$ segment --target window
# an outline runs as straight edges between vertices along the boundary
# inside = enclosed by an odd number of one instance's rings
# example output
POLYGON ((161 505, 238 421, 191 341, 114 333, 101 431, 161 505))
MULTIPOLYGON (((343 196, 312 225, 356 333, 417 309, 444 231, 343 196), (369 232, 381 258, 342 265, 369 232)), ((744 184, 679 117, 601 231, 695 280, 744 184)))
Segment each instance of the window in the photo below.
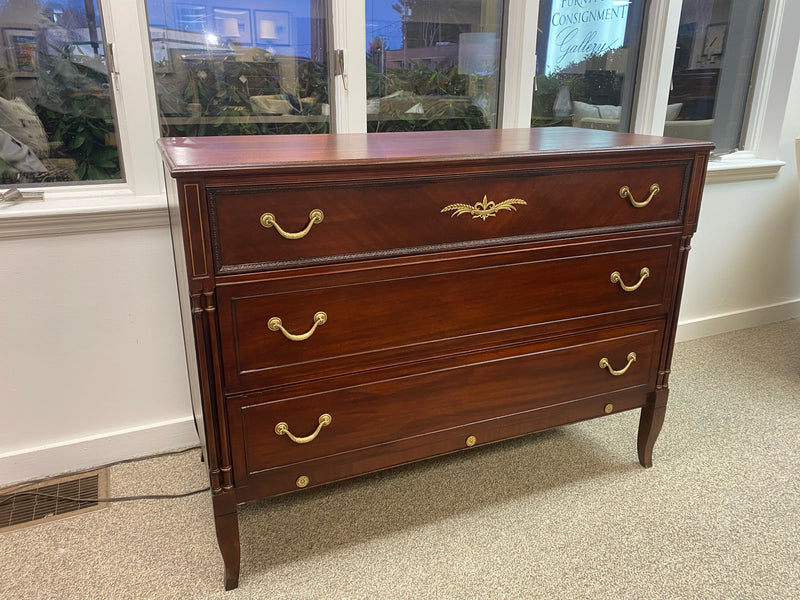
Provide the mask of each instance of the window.
POLYGON ((28 0, 8 0, 0 11, 3 50, 0 60, 0 183, 7 185, 120 180, 122 175, 101 15, 96 0, 39 3, 28 0))
POLYGON ((501 37, 503 17, 503 2, 499 0, 480 0, 469 2, 453 0, 366 0, 367 120, 368 132, 490 128, 497 126, 501 37))
MULTIPOLYGON (((419 94, 423 112, 431 100, 455 101, 444 118, 428 120, 412 103, 400 119, 384 119, 381 102, 397 90, 379 84, 387 62, 381 63, 380 52, 403 50, 403 12, 391 9, 392 3, 402 8, 402 0, 0 0, 0 103, 23 110, 36 135, 30 135, 27 125, 14 130, 27 142, 0 128, 20 154, 0 154, 0 183, 6 186, 42 185, 48 198, 64 199, 64 208, 82 203, 114 209, 126 225, 145 213, 131 209, 130 198, 152 208, 154 216, 160 207, 163 173, 154 140, 159 135, 207 135, 221 133, 329 132, 387 131, 391 127, 576 125, 575 101, 600 107, 619 107, 619 124, 597 113, 587 124, 650 134, 665 132, 665 121, 699 121, 701 113, 689 111, 699 101, 677 96, 686 88, 680 77, 692 68, 676 51, 688 38, 687 23, 695 22, 695 44, 703 45, 700 20, 681 15, 684 3, 677 0, 433 0, 405 4, 409 37, 415 27, 423 30, 417 39, 440 41, 452 52, 462 33, 492 34, 499 42, 499 56, 488 43, 482 46, 501 68, 459 71, 454 56, 449 68, 457 67, 453 86, 419 94), (617 49, 589 55, 576 70, 557 65, 548 76, 548 41, 561 24, 568 26, 579 8, 592 11, 584 18, 601 22, 624 13, 624 43, 617 49), (335 76, 330 48, 344 49, 344 77, 335 76), (590 96, 585 90, 599 70, 609 85, 590 96), (208 48, 208 70, 194 70, 198 103, 188 77, 208 48), (682 104, 677 119, 664 119, 667 105, 682 104), (57 95, 45 91, 54 77, 62 77, 57 95), (280 77, 267 87, 269 68, 281 67, 280 77), (265 59, 258 65, 241 60, 247 52, 265 59), (563 92, 556 112, 556 95, 568 86, 567 111, 563 92), (30 148, 36 167, 23 166, 30 148), (303 64, 314 71, 295 79, 303 64), (250 96, 268 96, 264 102, 250 102, 250 96), (64 182, 94 184, 77 188, 64 182), (214 85, 221 73, 225 85, 214 85), (435 16, 423 11, 437 6, 435 16)), ((750 67, 737 66, 737 73, 746 73, 748 79, 726 85, 728 65, 739 61, 731 52, 743 45, 735 16, 740 5, 762 4, 731 0, 716 92, 714 127, 732 88, 741 94, 736 104, 741 119, 732 130, 734 142, 729 147, 747 150, 713 163, 714 181, 775 175, 779 128, 774 115, 784 115, 790 78, 773 76, 773 70, 785 74, 788 57, 795 56, 800 5, 789 0, 772 0, 766 4, 750 115, 742 104, 747 101, 750 67)), ((55 206, 29 203, 17 210, 4 205, 0 217, 23 211, 50 210, 55 206)), ((705 27, 726 21, 718 15, 717 0, 705 27)), ((758 33, 759 13, 743 21, 758 33)), ((416 41, 405 39, 407 52, 416 41)))
POLYGON ((331 127, 327 49, 326 0, 310 0, 291 2, 243 0, 186 1, 170 0, 148 0, 148 17, 161 131, 166 136, 244 135, 253 134, 328 133, 331 127))
POLYGON ((727 152, 739 148, 764 5, 764 0, 683 0, 667 113, 664 136, 714 141, 716 145, 716 152, 727 152))
POLYGON ((533 127, 557 125, 620 131, 627 131, 630 127, 644 14, 644 0, 540 0, 536 57, 536 72, 531 121, 533 127))

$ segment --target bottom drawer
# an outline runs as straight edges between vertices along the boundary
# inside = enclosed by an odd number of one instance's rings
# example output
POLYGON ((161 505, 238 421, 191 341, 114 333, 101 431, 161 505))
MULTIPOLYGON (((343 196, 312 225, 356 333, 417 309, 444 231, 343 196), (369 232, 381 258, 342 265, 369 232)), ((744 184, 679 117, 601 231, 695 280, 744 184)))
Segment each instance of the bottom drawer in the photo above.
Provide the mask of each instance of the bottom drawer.
POLYGON ((466 449, 474 437, 474 447, 571 423, 607 415, 606 408, 610 402, 613 406, 612 413, 643 407, 649 392, 640 388, 611 393, 540 408, 463 426, 316 459, 292 464, 249 475, 244 481, 236 481, 237 502, 248 502, 313 486, 349 478, 415 461, 466 449))
MULTIPOLYGON (((397 374, 387 370, 380 376, 374 371, 373 380, 332 389, 318 390, 311 383, 262 393, 228 398, 228 412, 236 486, 246 486, 252 477, 289 466, 299 474, 308 462, 341 461, 340 467, 311 482, 320 483, 454 450, 460 447, 441 447, 440 439, 452 437, 454 431, 469 428, 481 443, 601 415, 611 395, 626 399, 613 410, 643 406, 646 394, 654 388, 659 350, 663 335, 663 321, 607 329, 452 358, 446 357, 424 363, 425 372, 397 374), (369 465, 358 466, 365 456, 369 465)), ((267 492, 279 493, 293 488, 267 492)))

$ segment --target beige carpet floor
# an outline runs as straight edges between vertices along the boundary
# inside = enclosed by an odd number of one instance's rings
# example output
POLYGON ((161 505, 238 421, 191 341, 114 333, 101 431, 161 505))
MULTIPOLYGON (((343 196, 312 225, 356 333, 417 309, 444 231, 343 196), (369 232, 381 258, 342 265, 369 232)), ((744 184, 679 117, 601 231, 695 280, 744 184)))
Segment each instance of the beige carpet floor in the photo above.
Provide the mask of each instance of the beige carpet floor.
MULTIPOLYGON (((0 599, 409 599, 600 599, 797 600, 800 596, 800 320, 789 321, 678 344, 674 360, 668 414, 654 454, 654 467, 646 471, 637 464, 635 446, 638 412, 619 414, 247 506, 241 509, 242 567, 239 590, 222 592, 222 567, 215 540, 208 493, 179 500, 140 501, 113 505, 99 511, 0 535, 0 599)), ((197 449, 183 455, 159 457, 112 467, 111 494, 178 493, 207 483, 197 449)))

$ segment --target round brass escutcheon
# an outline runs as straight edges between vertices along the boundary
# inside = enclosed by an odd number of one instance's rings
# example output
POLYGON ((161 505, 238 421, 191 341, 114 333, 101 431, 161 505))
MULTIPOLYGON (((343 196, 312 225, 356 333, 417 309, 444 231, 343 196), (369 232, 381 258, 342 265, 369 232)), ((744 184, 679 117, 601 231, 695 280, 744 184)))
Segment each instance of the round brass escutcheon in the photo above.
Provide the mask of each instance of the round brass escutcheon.
POLYGON ((468 447, 471 447, 475 445, 477 440, 475 436, 471 435, 467 437, 466 442, 465 442, 468 447))
POLYGON ((306 487, 307 486, 309 482, 309 478, 308 477, 303 475, 299 477, 296 481, 296 483, 297 487, 302 488, 306 487))
POLYGON ((612 403, 609 403, 604 406, 604 411, 606 414, 610 414, 614 409, 614 407, 612 403))

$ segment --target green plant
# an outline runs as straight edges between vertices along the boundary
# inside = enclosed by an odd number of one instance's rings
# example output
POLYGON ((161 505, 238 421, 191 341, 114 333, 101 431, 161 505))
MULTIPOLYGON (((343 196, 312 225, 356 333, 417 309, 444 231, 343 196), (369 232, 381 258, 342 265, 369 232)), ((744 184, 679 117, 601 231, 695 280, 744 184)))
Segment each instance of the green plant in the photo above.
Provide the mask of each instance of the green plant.
POLYGON ((582 74, 567 73, 562 71, 549 76, 541 75, 536 75, 536 90, 534 91, 532 113, 536 117, 553 117, 553 108, 558 91, 565 86, 569 90, 571 100, 586 100, 585 85, 585 79, 582 74))
POLYGON ((328 67, 324 63, 309 60, 301 63, 298 72, 300 96, 313 98, 319 103, 329 103, 329 98, 328 67))
POLYGON ((406 69, 392 67, 381 73, 373 61, 367 61, 367 98, 381 98, 379 119, 368 121, 368 131, 374 132, 405 131, 419 131, 486 128, 487 123, 480 109, 469 102, 459 101, 468 96, 468 76, 459 74, 457 66, 441 70, 431 69, 421 62, 413 63, 406 69), (424 119, 407 110, 418 103, 422 105, 424 112, 424 119))
POLYGON ((400 91, 420 95, 461 96, 467 94, 467 77, 458 73, 458 67, 454 66, 440 71, 432 69, 420 62, 412 63, 407 69, 399 68, 388 68, 385 73, 380 73, 377 67, 368 61, 367 76, 367 97, 378 97, 387 96, 400 91))
POLYGON ((39 95, 36 108, 39 117, 57 154, 75 161, 76 167, 73 178, 80 180, 120 179, 121 173, 118 147, 115 142, 116 134, 107 76, 104 66, 97 57, 81 57, 72 45, 55 54, 39 53, 39 95))

